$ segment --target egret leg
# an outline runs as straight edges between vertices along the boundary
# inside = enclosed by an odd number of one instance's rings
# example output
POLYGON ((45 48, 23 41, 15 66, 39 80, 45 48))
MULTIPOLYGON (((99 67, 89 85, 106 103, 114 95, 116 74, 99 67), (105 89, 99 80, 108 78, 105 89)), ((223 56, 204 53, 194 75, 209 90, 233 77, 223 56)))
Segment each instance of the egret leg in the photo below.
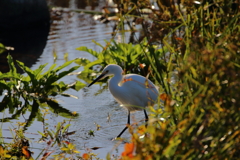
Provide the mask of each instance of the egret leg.
POLYGON ((145 120, 146 124, 148 121, 148 116, 146 110, 144 108, 145 120))
POLYGON ((126 131, 124 130, 128 129, 129 124, 130 126, 130 111, 128 111, 128 116, 127 125, 117 137, 117 138, 121 137, 121 135, 126 131))

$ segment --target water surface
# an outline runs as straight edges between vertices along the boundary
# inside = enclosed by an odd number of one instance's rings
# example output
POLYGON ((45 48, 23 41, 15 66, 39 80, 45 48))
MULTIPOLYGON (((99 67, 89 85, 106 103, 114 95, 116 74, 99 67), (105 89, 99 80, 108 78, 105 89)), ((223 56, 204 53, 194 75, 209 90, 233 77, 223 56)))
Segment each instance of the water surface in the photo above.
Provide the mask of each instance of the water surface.
MULTIPOLYGON (((108 152, 116 156, 122 153, 124 144, 118 141, 112 141, 113 138, 118 135, 125 126, 127 121, 127 113, 125 109, 120 107, 107 89, 100 94, 95 95, 102 87, 96 84, 88 88, 87 86, 78 92, 70 90, 66 93, 72 94, 78 97, 78 99, 57 96, 56 98, 64 108, 78 112, 80 116, 70 122, 72 125, 69 131, 77 131, 74 135, 69 136, 69 141, 77 145, 77 150, 81 151, 81 153, 88 152, 92 152, 98 154, 98 157, 105 159, 108 152), (88 135, 89 131, 94 131, 94 136, 88 135), (93 147, 101 147, 96 150, 92 150, 93 147)), ((71 1, 68 9, 56 10, 51 13, 52 21, 48 38, 47 39, 46 45, 40 57, 36 60, 35 64, 31 65, 31 69, 36 69, 41 65, 46 63, 50 66, 55 63, 59 66, 65 62, 64 55, 68 52, 68 61, 80 57, 92 60, 96 58, 87 53, 76 50, 77 47, 84 46, 100 52, 100 47, 95 45, 92 41, 93 40, 105 46, 104 40, 111 40, 113 28, 115 22, 111 22, 107 24, 101 23, 93 19, 92 15, 73 12, 70 10, 78 7, 71 1)), ((37 131, 43 132, 43 123, 36 121, 28 128, 26 137, 31 138, 31 149, 34 153, 33 157, 35 157, 41 152, 43 148, 47 148, 47 144, 45 142, 39 143, 38 141, 40 137, 37 131)), ((51 112, 47 117, 48 119, 49 129, 53 129, 57 123, 62 121, 65 119, 51 112)), ((24 117, 20 117, 19 120, 15 120, 10 123, 3 123, 3 137, 9 137, 10 134, 9 127, 13 129, 17 121, 25 122, 24 117)), ((144 119, 144 115, 143 112, 137 112, 132 115, 132 122, 137 122, 144 119)), ((77 80, 79 80, 75 74, 61 79, 66 83, 71 83, 77 80)), ((122 137, 129 141, 130 135, 127 130, 122 137)), ((55 148, 49 148, 49 151, 55 149, 55 154, 60 153, 57 147, 55 148)), ((122 41, 121 36, 118 35, 114 39, 122 41)), ((95 8, 95 10, 100 11, 101 10, 101 6, 95 8)), ((82 71, 83 67, 80 67, 76 72, 82 71)), ((69 68, 76 65, 78 64, 71 64, 69 68)), ((6 139, 6 141, 11 141, 10 139, 6 139)), ((27 118, 30 115, 26 115, 27 118)))

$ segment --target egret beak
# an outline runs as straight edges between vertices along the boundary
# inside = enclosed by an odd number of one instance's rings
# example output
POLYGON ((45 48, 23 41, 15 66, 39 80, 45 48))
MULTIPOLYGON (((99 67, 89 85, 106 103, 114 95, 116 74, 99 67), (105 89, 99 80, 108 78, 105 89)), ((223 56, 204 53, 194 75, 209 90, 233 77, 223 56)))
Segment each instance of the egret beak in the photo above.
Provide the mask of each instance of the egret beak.
POLYGON ((105 77, 104 76, 107 74, 103 73, 101 75, 97 77, 94 81, 89 84, 88 87, 89 87, 96 82, 101 79, 105 77))

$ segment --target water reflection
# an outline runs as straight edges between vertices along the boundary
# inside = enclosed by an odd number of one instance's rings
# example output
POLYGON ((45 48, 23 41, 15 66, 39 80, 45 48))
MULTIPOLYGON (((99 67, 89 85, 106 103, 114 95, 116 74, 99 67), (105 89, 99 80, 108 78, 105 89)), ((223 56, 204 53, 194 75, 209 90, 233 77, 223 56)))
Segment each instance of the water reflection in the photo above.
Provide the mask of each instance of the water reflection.
POLYGON ((37 0, 31 3, 30 1, 24 0, 20 1, 8 0, 2 0, 0 3, 0 22, 1 20, 0 27, 0 43, 2 43, 6 46, 14 47, 14 50, 6 52, 0 55, 0 72, 6 72, 9 70, 6 57, 10 53, 14 60, 18 60, 24 62, 26 66, 31 67, 37 60, 42 53, 47 41, 47 38, 50 26, 50 20, 49 11, 45 0, 37 0))
POLYGON ((85 9, 86 7, 90 7, 91 10, 93 10, 97 7, 98 7, 100 3, 103 3, 102 0, 89 0, 91 1, 87 0, 48 0, 48 5, 58 7, 71 8, 69 7, 73 6, 80 9, 85 9))
POLYGON ((48 5, 53 6, 61 7, 65 7, 68 8, 70 3, 69 4, 70 0, 48 0, 48 5))
POLYGON ((44 48, 46 44, 49 29, 45 28, 43 29, 39 28, 35 28, 31 30, 11 31, 5 32, 6 34, 5 35, 1 35, 2 41, 2 43, 6 45, 7 46, 12 46, 16 50, 12 51, 6 52, 0 55, 0 71, 2 72, 6 72, 9 70, 6 57, 9 52, 12 56, 14 60, 18 60, 24 63, 26 66, 30 67, 35 63, 42 53, 44 48))

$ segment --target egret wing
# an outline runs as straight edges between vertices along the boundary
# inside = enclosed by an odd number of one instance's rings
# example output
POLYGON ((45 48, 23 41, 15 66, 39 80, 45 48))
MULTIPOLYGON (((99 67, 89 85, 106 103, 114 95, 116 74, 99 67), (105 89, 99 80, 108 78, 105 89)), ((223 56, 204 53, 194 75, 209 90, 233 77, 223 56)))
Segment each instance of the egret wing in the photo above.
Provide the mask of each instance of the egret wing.
MULTIPOLYGON (((122 88, 126 88, 126 92, 130 92, 131 95, 128 96, 132 97, 131 100, 132 105, 136 105, 138 106, 145 107, 149 105, 149 103, 153 104, 156 100, 158 95, 158 92, 154 84, 149 80, 142 76, 133 74, 128 74, 130 75, 124 76, 122 84, 122 88)), ((130 93, 124 93, 127 95, 130 93)))

